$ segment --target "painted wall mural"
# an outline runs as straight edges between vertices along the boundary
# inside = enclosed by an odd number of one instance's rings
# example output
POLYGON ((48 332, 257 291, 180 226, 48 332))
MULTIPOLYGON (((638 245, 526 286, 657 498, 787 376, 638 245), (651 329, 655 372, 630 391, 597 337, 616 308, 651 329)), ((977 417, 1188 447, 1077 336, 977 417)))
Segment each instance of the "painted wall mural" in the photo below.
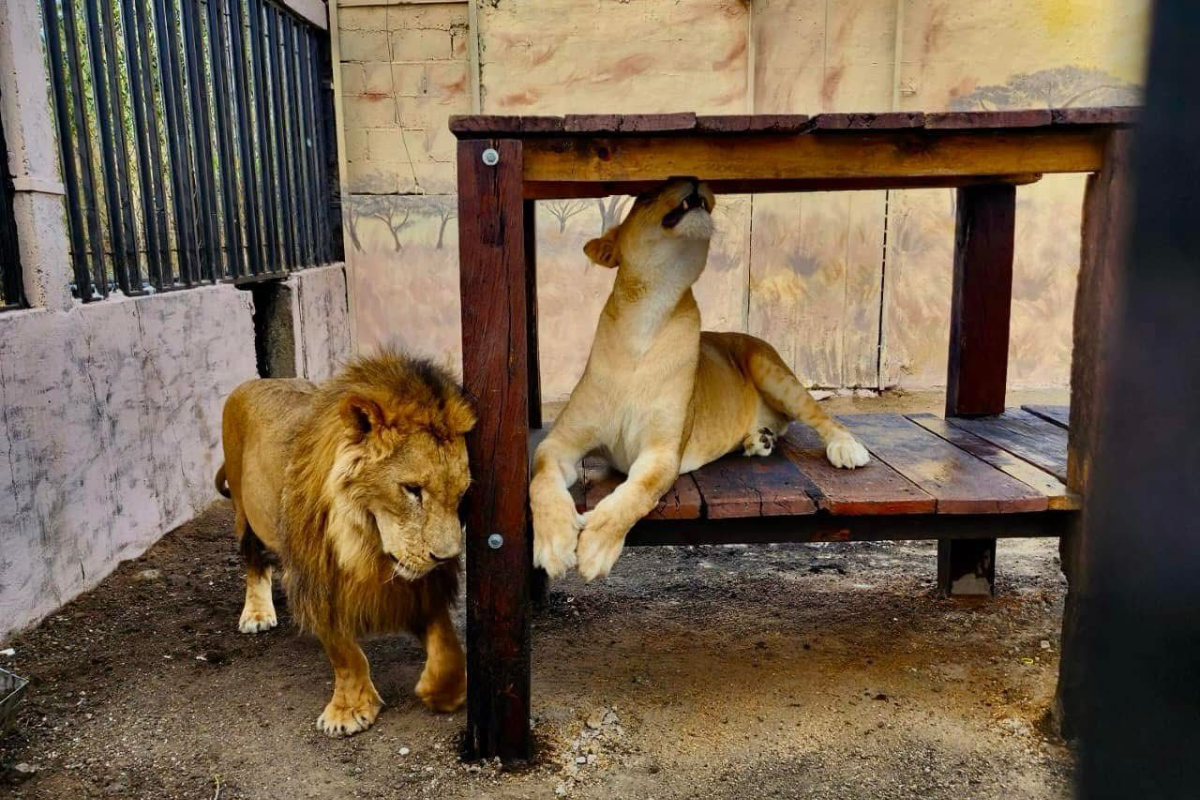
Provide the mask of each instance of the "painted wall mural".
MULTIPOLYGON (((350 198, 347 211, 359 347, 397 342, 458 367, 460 340, 452 138, 444 127, 449 114, 472 111, 468 48, 478 38, 478 102, 485 113, 551 114, 690 110, 712 113, 981 109, 1132 104, 1138 102, 1149 0, 1014 0, 1002 3, 949 0, 654 0, 632 3, 615 0, 490 0, 478 3, 477 30, 469 30, 467 2, 365 5, 357 0, 339 11, 350 198)), ((810 386, 852 389, 944 387, 955 198, 949 190, 908 191, 721 197, 717 209, 718 235, 697 292, 706 327, 752 332, 769 340, 810 386)), ((1010 384, 1021 387, 1065 386, 1069 375, 1071 317, 1078 260, 1082 177, 1053 176, 1019 190, 1010 384)), ((538 203, 539 301, 544 398, 564 399, 582 372, 594 326, 613 274, 586 261, 582 244, 621 218, 627 197, 538 203)))

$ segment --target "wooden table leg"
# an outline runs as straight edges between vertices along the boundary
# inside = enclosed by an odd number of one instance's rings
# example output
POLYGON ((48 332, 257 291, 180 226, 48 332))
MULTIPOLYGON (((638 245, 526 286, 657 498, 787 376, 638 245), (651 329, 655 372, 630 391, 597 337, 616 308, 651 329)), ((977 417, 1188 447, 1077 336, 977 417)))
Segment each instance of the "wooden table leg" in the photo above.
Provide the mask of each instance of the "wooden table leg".
POLYGON ((508 764, 531 758, 530 707, 530 584, 532 545, 527 526, 529 468, 527 446, 530 383, 525 204, 522 198, 522 143, 516 140, 463 140, 458 146, 459 230, 464 386, 476 403, 479 422, 467 441, 474 482, 464 501, 467 564, 466 625, 468 679, 466 757, 474 758, 499 757, 508 764))
MULTIPOLYGON (((960 188, 957 192, 957 212, 946 408, 946 416, 975 416, 1000 413, 1004 411, 1007 372, 1015 219, 1015 186, 1010 184, 989 184, 960 188)), ((938 542, 938 585, 941 595, 994 593, 995 539, 938 542), (978 580, 961 580, 975 576, 978 580)))
MULTIPOLYGON (((1099 437, 1099 429, 1104 399, 1099 393, 1106 384, 1105 368, 1110 364, 1118 299, 1122 297, 1121 266, 1131 213, 1128 166, 1130 131, 1112 132, 1106 148, 1104 170, 1089 177, 1084 199, 1081 261, 1075 305, 1068 454, 1068 489, 1083 496, 1099 437)), ((1081 562, 1085 524, 1082 513, 1068 534, 1060 540, 1061 565, 1069 583, 1064 610, 1059 679, 1055 701, 1056 715, 1065 738, 1075 734, 1079 711, 1087 702, 1079 694, 1084 667, 1080 655, 1081 598, 1086 592, 1086 573, 1081 562)))

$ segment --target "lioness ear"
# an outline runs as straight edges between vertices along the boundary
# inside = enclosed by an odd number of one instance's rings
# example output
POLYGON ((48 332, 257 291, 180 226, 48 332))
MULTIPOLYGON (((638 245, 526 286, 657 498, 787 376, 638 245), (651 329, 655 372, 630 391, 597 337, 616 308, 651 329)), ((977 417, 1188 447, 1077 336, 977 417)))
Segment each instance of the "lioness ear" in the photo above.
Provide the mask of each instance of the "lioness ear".
POLYGON ((590 260, 601 266, 609 268, 617 267, 619 262, 619 251, 616 239, 616 227, 607 232, 602 237, 589 240, 584 247, 584 252, 590 260))
POLYGON ((357 434, 360 440, 379 428, 384 423, 382 410, 378 403, 368 398, 357 396, 349 396, 343 402, 342 415, 348 424, 357 434))

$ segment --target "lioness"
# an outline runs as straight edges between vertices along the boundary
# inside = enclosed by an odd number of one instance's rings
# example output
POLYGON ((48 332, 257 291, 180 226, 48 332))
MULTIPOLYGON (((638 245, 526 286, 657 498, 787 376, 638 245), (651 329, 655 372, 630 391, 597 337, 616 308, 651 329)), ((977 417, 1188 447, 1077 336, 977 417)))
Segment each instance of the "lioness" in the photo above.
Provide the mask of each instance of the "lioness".
POLYGON ((433 365, 391 351, 355 361, 322 386, 302 380, 253 380, 236 387, 225 403, 223 415, 224 464, 216 474, 217 489, 234 502, 235 529, 246 563, 246 595, 239 628, 249 634, 276 627, 267 549, 280 555, 290 609, 302 628, 318 636, 331 660, 335 675, 334 694, 316 723, 329 736, 351 735, 372 725, 382 705, 357 638, 406 630, 421 638, 428 656, 415 692, 432 710, 453 711, 465 697, 465 659, 449 613, 457 597, 463 534, 456 510, 469 481, 464 435, 475 425, 475 414, 452 379, 433 365))
POLYGON ((619 270, 600 318, 586 369, 552 429, 536 451, 530 492, 534 529, 534 561, 552 576, 560 576, 574 565, 588 582, 608 574, 621 552, 627 531, 654 507, 679 476, 739 448, 747 455, 768 455, 791 421, 797 419, 817 429, 832 465, 851 469, 868 464, 868 452, 849 432, 821 409, 769 344, 745 334, 702 332, 700 314, 691 288, 704 269, 713 229, 714 194, 703 182, 677 178, 653 193, 639 196, 621 224, 585 245, 584 252, 595 264, 619 270), (628 478, 584 516, 578 515, 568 490, 577 478, 576 462, 591 451, 598 451, 628 478))

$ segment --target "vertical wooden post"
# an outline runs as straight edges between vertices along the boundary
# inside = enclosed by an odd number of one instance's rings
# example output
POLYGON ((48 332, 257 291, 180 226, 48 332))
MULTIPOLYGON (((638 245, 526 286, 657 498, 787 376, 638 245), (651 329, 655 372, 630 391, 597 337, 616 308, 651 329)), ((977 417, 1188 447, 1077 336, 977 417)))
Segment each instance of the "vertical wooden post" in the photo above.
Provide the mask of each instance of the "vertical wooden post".
MULTIPOLYGON (((527 341, 529 397, 529 428, 538 429, 543 427, 537 309, 537 281, 536 202, 532 200, 524 200, 524 241, 526 268, 527 341)), ((549 578, 543 569, 535 568, 531 574, 530 598, 535 609, 540 610, 544 608, 548 598, 549 578)), ((527 535, 532 542, 532 523, 530 519, 527 535)))
MULTIPOLYGON (((1015 221, 1015 186, 1010 184, 989 184, 960 188, 957 192, 957 213, 946 402, 946 416, 975 416, 1002 413, 1005 407, 1015 221)), ((940 594, 951 596, 953 583, 966 574, 985 576, 989 595, 994 591, 995 539, 938 542, 938 580, 940 594)))
MULTIPOLYGON (((1071 384, 1071 416, 1068 445, 1068 488, 1083 495, 1100 437, 1100 423, 1105 400, 1101 393, 1108 382, 1106 371, 1111 364, 1114 345, 1113 329, 1123 291, 1121 266, 1131 211, 1129 203, 1131 192, 1128 171, 1130 131, 1111 132, 1105 151, 1103 171, 1089 176, 1084 198, 1081 261, 1075 305, 1071 384)), ((1078 717, 1087 700, 1079 695, 1085 668, 1080 654, 1081 598, 1087 594, 1086 571, 1082 559, 1087 522, 1081 513, 1068 535, 1060 540, 1061 565, 1068 582, 1062 631, 1060 670, 1054 708, 1064 737, 1071 738, 1078 729, 1078 717)))
POLYGON ((499 758, 508 763, 530 759, 531 753, 529 714, 530 682, 530 622, 529 599, 532 545, 527 528, 529 387, 528 299, 525 206, 522 196, 522 143, 515 140, 465 140, 458 144, 459 233, 464 386, 477 405, 479 422, 467 442, 474 481, 465 501, 467 575, 466 624, 468 677, 466 754, 467 758, 499 758))

